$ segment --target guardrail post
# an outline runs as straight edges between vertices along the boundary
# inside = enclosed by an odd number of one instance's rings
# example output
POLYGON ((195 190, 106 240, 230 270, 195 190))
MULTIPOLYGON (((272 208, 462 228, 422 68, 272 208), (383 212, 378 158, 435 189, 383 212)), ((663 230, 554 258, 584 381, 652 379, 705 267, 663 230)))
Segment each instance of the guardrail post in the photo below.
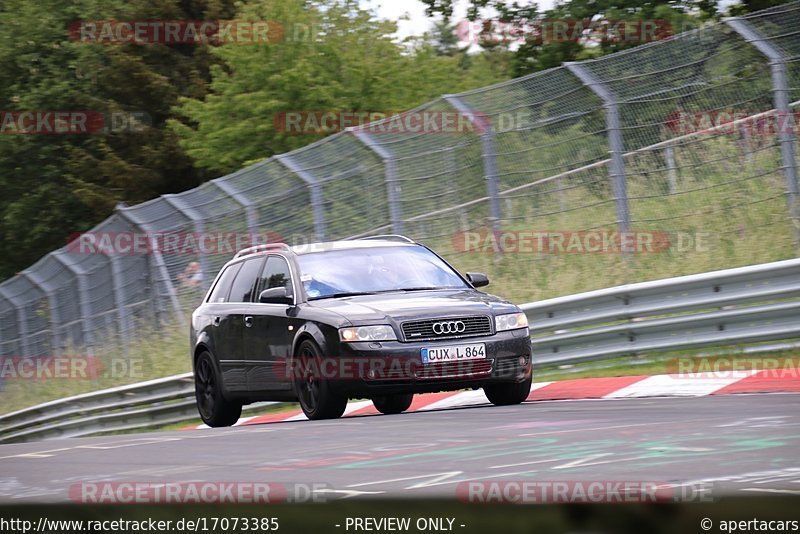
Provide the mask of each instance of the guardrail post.
MULTIPOLYGON (((619 232, 626 232, 630 231, 630 218, 628 202, 625 167, 623 155, 624 151, 624 142, 621 131, 618 102, 616 97, 608 87, 588 69, 579 63, 569 62, 564 64, 567 69, 602 100, 605 111, 606 129, 608 134, 610 158, 610 172, 617 213, 619 232)), ((627 250, 623 252, 631 252, 627 250)))
POLYGON ((26 313, 23 304, 15 300, 15 298, 10 296, 4 288, 0 285, 0 296, 6 299, 15 309, 18 325, 19 323, 18 330, 21 348, 23 357, 31 357, 30 346, 28 341, 27 322, 26 313))
POLYGON ((244 209, 245 218, 247 219, 247 231, 252 234, 256 233, 258 226, 258 221, 256 216, 255 203, 237 189, 224 178, 211 179, 211 184, 230 197, 244 209))
POLYGON ((291 172, 295 174, 309 187, 314 220, 315 236, 318 241, 325 241, 326 226, 324 208, 324 201, 322 187, 318 179, 302 168, 287 154, 273 156, 279 162, 291 172))
POLYGON ((71 259, 68 254, 61 250, 57 250, 52 253, 52 257, 60 263, 76 277, 78 284, 79 307, 81 312, 81 321, 84 338, 84 344, 86 347, 88 356, 94 356, 94 350, 95 340, 91 322, 92 315, 90 302, 88 296, 89 290, 87 282, 87 277, 88 273, 71 259))
MULTIPOLYGON (((153 287, 151 289, 152 295, 157 307, 160 302, 160 297, 158 289, 159 276, 163 284, 170 302, 173 308, 173 311, 182 325, 186 326, 186 320, 178 299, 177 294, 160 250, 155 236, 151 234, 148 239, 150 244, 150 252, 152 260, 150 263, 151 269, 151 278, 153 287)), ((120 204, 116 206, 116 213, 134 227, 147 231, 146 225, 142 224, 126 211, 124 205, 120 204)))
POLYGON ((731 29, 768 58, 771 70, 773 93, 773 102, 778 115, 777 120, 782 158, 784 175, 786 182, 789 214, 794 233, 796 245, 800 246, 800 222, 797 203, 798 194, 797 169, 794 144, 795 140, 794 130, 795 126, 794 120, 789 120, 792 112, 789 102, 789 84, 787 78, 787 60, 781 50, 762 35, 746 19, 736 18, 729 18, 724 21, 731 29))
POLYGON ((62 349, 58 332, 58 326, 62 324, 58 311, 58 303, 55 295, 56 289, 49 283, 44 281, 39 274, 29 270, 24 270, 20 274, 25 277, 34 285, 39 288, 46 295, 50 309, 51 347, 52 355, 56 357, 61 357, 62 349))
POLYGON ((484 173, 489 200, 490 222, 493 230, 497 235, 501 230, 502 212, 499 199, 498 173, 496 160, 497 154, 494 139, 494 130, 491 121, 486 119, 480 120, 475 111, 457 95, 443 95, 443 99, 450 104, 453 108, 470 121, 476 131, 480 132, 484 173))
POLYGON ((395 158, 393 153, 373 140, 371 136, 362 130, 354 128, 348 128, 348 131, 353 134, 356 138, 381 158, 384 164, 385 174, 385 179, 392 231, 396 234, 404 235, 404 224, 401 204, 399 194, 401 190, 397 180, 397 171, 395 158))

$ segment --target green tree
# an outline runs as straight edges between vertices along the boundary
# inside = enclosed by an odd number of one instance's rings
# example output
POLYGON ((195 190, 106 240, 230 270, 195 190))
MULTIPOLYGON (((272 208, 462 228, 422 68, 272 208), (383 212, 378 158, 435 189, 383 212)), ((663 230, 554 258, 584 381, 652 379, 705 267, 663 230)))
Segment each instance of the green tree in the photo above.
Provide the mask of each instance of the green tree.
MULTIPOLYGON (((690 14, 699 9, 704 17, 715 15, 701 10, 711 9, 712 5, 704 0, 685 0, 681 3, 668 0, 569 0, 555 5, 552 9, 540 12, 537 4, 506 0, 471 0, 468 9, 468 18, 472 21, 480 21, 479 41, 482 48, 494 50, 500 47, 513 52, 512 75, 518 76, 558 66, 568 61, 574 61, 611 53, 642 44, 636 40, 556 40, 538 21, 594 21, 607 20, 618 21, 659 20, 664 28, 676 33, 697 27, 703 18, 690 14), (543 29, 541 35, 532 29, 538 26, 543 29)), ((452 0, 422 0, 427 6, 426 11, 429 16, 441 15, 447 17, 452 16, 452 0)))
POLYGON ((64 245, 70 233, 86 230, 109 215, 118 201, 139 202, 164 193, 181 191, 197 184, 202 177, 180 147, 175 132, 164 127, 174 105, 181 94, 199 97, 205 93, 209 66, 214 60, 205 46, 179 45, 90 44, 70 39, 69 27, 75 21, 231 18, 234 12, 232 0, 161 2, 154 0, 42 0, 38 2, 7 0, 0 7, 0 108, 5 111, 86 110, 109 117, 113 112, 141 118, 133 131, 111 131, 80 135, 44 135, 28 134, 0 135, 0 188, 0 277, 6 277, 27 266, 52 249, 64 245))
POLYGON ((325 135, 300 135, 287 131, 275 122, 285 112, 346 111, 397 111, 412 108, 443 93, 460 91, 504 79, 508 74, 493 69, 482 61, 474 65, 464 65, 457 56, 441 55, 442 50, 428 36, 399 43, 393 37, 395 23, 380 20, 372 13, 363 9, 354 1, 258 0, 242 6, 241 19, 279 21, 283 27, 283 38, 270 43, 219 47, 212 51, 221 63, 212 68, 211 92, 203 98, 184 97, 176 111, 183 117, 170 123, 181 138, 181 145, 200 167, 219 173, 231 172, 248 163, 298 148, 325 135))
POLYGON ((761 10, 791 2, 793 0, 739 0, 741 1, 728 7, 728 11, 731 16, 740 16, 752 12, 761 10))

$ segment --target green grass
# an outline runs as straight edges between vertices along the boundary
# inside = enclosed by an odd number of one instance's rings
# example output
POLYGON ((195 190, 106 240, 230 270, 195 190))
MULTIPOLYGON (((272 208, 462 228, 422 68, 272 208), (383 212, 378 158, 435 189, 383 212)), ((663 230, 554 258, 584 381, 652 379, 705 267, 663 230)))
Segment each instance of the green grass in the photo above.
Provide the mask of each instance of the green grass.
MULTIPOLYGON (((647 153, 628 159, 628 191, 632 231, 664 233, 670 241, 667 249, 625 255, 618 253, 494 253, 491 248, 480 251, 462 251, 454 235, 463 230, 480 231, 489 228, 486 204, 471 209, 464 222, 455 213, 445 218, 411 224, 410 233, 426 236, 422 241, 441 253, 461 271, 483 271, 490 275, 491 282, 488 291, 522 303, 624 284, 793 258, 798 252, 788 214, 779 151, 773 146, 754 152, 750 159, 742 157, 734 140, 724 137, 706 139, 697 145, 674 149, 678 167, 677 190, 669 195, 664 173, 636 174, 636 168, 649 166, 647 153), (694 242, 699 235, 702 245, 688 246, 690 237, 694 242)), ((577 232, 592 230, 617 231, 617 216, 606 170, 592 169, 535 189, 524 190, 501 202, 505 220, 501 221, 502 232, 560 231, 577 232)))
MULTIPOLYGON (((188 345, 188 329, 171 323, 160 330, 147 332, 143 327, 137 330, 136 339, 129 344, 127 355, 122 349, 108 348, 98 351, 95 355, 100 370, 95 377, 88 373, 78 373, 75 378, 58 377, 33 379, 23 378, 9 378, 5 380, 4 389, 0 395, 3 402, 0 406, 0 413, 6 413, 45 402, 92 391, 183 373, 191 370, 188 345)), ((86 353, 73 349, 67 349, 63 357, 85 359, 86 353)))

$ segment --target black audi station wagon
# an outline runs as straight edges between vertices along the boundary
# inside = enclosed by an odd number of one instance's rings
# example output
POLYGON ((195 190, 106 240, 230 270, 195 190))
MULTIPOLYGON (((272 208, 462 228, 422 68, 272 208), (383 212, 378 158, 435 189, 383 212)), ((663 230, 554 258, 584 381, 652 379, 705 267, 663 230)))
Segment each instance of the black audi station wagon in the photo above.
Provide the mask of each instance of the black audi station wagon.
POLYGON ((201 304, 192 315, 190 339, 198 409, 205 424, 215 427, 233 425, 239 418, 243 405, 258 401, 298 401, 308 419, 340 418, 349 398, 370 398, 379 412, 392 415, 409 409, 414 393, 483 388, 488 400, 497 406, 524 402, 531 388, 531 348, 526 316, 514 303, 476 290, 490 282, 481 272, 462 275, 430 249, 403 236, 378 236, 368 238, 289 247, 285 244, 260 245, 239 251, 221 270, 201 304))

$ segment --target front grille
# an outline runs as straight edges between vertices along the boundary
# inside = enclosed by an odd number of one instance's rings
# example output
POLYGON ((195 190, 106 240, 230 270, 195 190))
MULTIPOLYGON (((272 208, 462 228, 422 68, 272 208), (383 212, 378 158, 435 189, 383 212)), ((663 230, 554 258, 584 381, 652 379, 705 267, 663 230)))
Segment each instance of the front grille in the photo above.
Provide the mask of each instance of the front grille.
POLYGON ((463 378, 489 374, 492 370, 492 360, 486 359, 471 360, 456 362, 439 362, 432 364, 427 364, 417 368, 414 375, 419 379, 463 378))
POLYGON ((475 336, 492 334, 491 319, 487 316, 471 316, 469 317, 439 318, 405 322, 401 326, 404 338, 407 341, 431 340, 432 339, 452 339, 475 336), (437 334, 434 331, 434 324, 444 322, 451 322, 453 321, 461 321, 464 325, 464 329, 462 332, 437 334))

